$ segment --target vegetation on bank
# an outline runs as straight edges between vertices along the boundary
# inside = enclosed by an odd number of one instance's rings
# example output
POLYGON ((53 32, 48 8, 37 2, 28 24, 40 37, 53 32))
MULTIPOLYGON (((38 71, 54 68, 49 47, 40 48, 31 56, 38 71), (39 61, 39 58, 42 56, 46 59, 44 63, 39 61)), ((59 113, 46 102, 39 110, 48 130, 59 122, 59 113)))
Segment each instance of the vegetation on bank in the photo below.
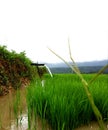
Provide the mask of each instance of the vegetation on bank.
POLYGON ((25 80, 25 78, 27 82, 28 81, 32 79, 33 79, 34 76, 36 76, 36 67, 31 66, 31 61, 30 59, 26 57, 25 52, 23 52, 19 53, 19 54, 14 51, 8 51, 6 46, 0 46, 0 95, 4 95, 4 94, 8 93, 9 89, 12 88, 16 89, 20 87, 25 80))
MULTIPOLYGON (((40 83, 40 82, 35 81, 31 83, 29 87, 28 88, 27 98, 28 110, 29 128, 31 128, 34 119, 35 120, 38 114, 39 116, 40 114, 41 120, 46 119, 52 127, 53 129, 58 130, 71 130, 83 124, 87 124, 91 121, 97 120, 94 114, 86 94, 81 82, 78 76, 74 74, 68 74, 62 75, 63 74, 60 75, 56 75, 55 74, 53 78, 50 78, 47 74, 45 77, 45 84, 43 88, 40 83)), ((108 121, 108 90, 108 75, 102 74, 96 80, 96 81, 89 86, 89 89, 94 99, 94 101, 96 105, 101 113, 104 121, 108 121)), ((85 74, 84 77, 87 81, 90 81, 94 75, 95 74, 88 75, 90 74, 85 74)))

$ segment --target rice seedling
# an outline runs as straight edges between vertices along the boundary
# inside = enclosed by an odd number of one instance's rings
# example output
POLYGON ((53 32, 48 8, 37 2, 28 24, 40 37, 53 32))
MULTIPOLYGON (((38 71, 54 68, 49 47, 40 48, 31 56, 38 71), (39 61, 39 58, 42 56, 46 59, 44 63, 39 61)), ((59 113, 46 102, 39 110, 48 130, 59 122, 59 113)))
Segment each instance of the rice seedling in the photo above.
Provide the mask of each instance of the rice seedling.
MULTIPOLYGON (((59 130, 71 130, 81 125, 82 124, 87 124, 91 122, 89 121, 96 120, 96 118, 94 114, 91 106, 88 99, 83 87, 82 83, 80 82, 80 78, 75 75, 76 74, 69 75, 65 74, 67 75, 56 75, 55 74, 53 78, 48 78, 47 74, 44 78, 46 79, 45 86, 43 87, 42 88, 40 83, 36 85, 36 81, 32 82, 30 86, 28 88, 27 94, 28 112, 29 122, 31 123, 32 114, 36 119, 37 114, 38 115, 40 116, 42 120, 45 119, 48 121, 52 128, 52 129, 59 130)), ((108 121, 108 101, 107 97, 108 93, 107 88, 107 83, 108 79, 107 75, 102 75, 91 85, 90 89, 90 93, 91 91, 95 103, 101 113, 103 117, 104 121, 108 121)), ((90 79, 88 78, 95 76, 93 75, 84 75, 85 79, 90 79)))
POLYGON ((87 82, 84 78, 76 64, 74 60, 73 59, 72 55, 71 54, 71 50, 69 42, 69 40, 68 38, 69 52, 70 58, 73 64, 72 65, 67 62, 67 61, 57 54, 52 50, 49 48, 48 49, 60 59, 66 64, 77 74, 81 81, 85 90, 85 92, 88 98, 90 104, 95 115, 95 116, 97 119, 100 129, 100 130, 104 130, 105 128, 104 129, 104 124, 101 113, 100 112, 96 105, 95 105, 93 97, 90 92, 88 87, 89 87, 91 83, 95 81, 100 74, 103 73, 104 70, 108 68, 108 64, 101 69, 97 74, 97 75, 90 80, 90 82, 87 82))
POLYGON ((18 125, 19 121, 18 123, 19 119, 19 114, 23 113, 22 112, 21 105, 21 99, 19 90, 17 90, 15 98, 13 102, 13 107, 14 115, 16 119, 17 125, 18 127, 18 125))
POLYGON ((22 90, 18 89, 15 94, 16 95, 13 95, 12 101, 13 99, 12 106, 13 115, 16 120, 17 121, 13 121, 15 122, 14 125, 15 123, 17 127, 22 127, 22 126, 24 123, 24 121, 23 121, 27 112, 26 99, 26 90, 24 89, 20 89, 22 90))

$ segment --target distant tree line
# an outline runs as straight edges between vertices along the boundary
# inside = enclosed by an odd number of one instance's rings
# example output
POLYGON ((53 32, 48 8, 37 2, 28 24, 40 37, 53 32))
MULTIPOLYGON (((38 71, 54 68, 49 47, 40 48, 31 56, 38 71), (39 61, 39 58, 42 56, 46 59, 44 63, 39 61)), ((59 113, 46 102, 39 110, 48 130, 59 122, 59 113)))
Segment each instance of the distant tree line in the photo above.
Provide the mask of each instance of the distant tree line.
MULTIPOLYGON (((82 74, 83 73, 87 73, 85 74, 92 73, 96 73, 104 66, 83 66, 79 67, 79 68, 82 74)), ((75 73, 70 69, 72 68, 64 67, 60 67, 62 68, 58 67, 53 68, 55 67, 51 68, 50 68, 53 74, 54 73, 75 73)), ((102 73, 107 74, 108 74, 108 69, 107 69, 102 73)))

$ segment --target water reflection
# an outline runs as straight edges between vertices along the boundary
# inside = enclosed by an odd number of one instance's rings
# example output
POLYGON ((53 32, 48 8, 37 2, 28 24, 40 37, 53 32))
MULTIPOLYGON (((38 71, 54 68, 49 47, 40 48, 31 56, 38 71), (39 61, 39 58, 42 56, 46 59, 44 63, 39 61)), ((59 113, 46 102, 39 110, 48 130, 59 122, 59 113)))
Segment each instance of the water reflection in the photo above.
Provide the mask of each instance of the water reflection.
MULTIPOLYGON (((28 128, 28 119, 27 112, 26 95, 26 88, 19 90, 20 93, 18 93, 14 91, 10 92, 8 95, 1 97, 0 98, 0 130, 27 130, 28 128), (15 114, 15 110, 16 110, 18 104, 18 110, 19 112, 15 114), (18 99, 18 103, 17 101, 18 99), (20 99, 20 103, 19 101, 20 99)), ((41 121, 39 117, 37 117, 36 122, 36 129, 38 130, 42 130, 43 126, 41 121)), ((44 130, 51 130, 51 128, 49 127, 48 123, 45 122, 44 130)))
POLYGON ((27 130, 28 126, 28 119, 27 114, 21 114, 23 115, 19 116, 18 123, 18 125, 15 120, 11 121, 11 125, 9 129, 10 130, 10 129, 13 130, 27 130))
MULTIPOLYGON (((28 121, 27 116, 26 105, 25 92, 27 92, 23 89, 19 90, 21 91, 20 96, 21 100, 20 104, 20 108, 19 109, 21 110, 18 117, 18 124, 21 124, 17 127, 21 126, 21 128, 18 128, 16 127, 17 125, 16 115, 13 113, 15 113, 14 111, 15 107, 14 109, 15 105, 16 97, 16 93, 15 91, 11 91, 8 95, 1 97, 0 98, 0 130, 26 130, 27 128, 27 123, 28 125, 27 119, 28 121), (21 112, 21 116, 20 114, 21 112)), ((16 106, 17 108, 17 105, 16 106)))

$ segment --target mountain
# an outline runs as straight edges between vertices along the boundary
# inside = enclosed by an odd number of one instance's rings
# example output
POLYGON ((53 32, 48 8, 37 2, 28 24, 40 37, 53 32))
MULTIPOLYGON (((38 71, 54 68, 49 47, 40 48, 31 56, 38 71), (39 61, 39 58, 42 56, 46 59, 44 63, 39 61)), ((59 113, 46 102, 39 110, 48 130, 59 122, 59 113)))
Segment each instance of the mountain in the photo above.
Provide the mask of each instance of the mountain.
POLYGON ((81 62, 77 63, 79 67, 80 66, 106 66, 104 65, 108 64, 108 60, 100 60, 102 61, 97 61, 85 62, 81 62))
MULTIPOLYGON (((83 62, 76 62, 76 63, 79 68, 82 74, 83 73, 97 73, 101 68, 107 64, 108 64, 108 60, 100 60, 102 61, 97 61, 83 62)), ((70 68, 64 63, 53 63, 55 64, 50 63, 46 63, 46 64, 50 69, 52 73, 72 73, 74 72, 70 69, 72 68, 70 68)), ((108 69, 107 68, 104 72, 104 73, 108 73, 108 69)), ((69 64, 72 64, 70 61, 69 64)))
MULTIPOLYGON (((77 66, 81 67, 84 66, 82 67, 87 66, 106 66, 104 65, 108 64, 108 60, 99 60, 101 61, 96 61, 82 62, 76 62, 77 66)), ((61 62, 59 63, 46 63, 46 65, 50 68, 63 68, 68 67, 65 63, 61 62)), ((72 62, 67 62, 70 64, 72 64, 72 62)))

